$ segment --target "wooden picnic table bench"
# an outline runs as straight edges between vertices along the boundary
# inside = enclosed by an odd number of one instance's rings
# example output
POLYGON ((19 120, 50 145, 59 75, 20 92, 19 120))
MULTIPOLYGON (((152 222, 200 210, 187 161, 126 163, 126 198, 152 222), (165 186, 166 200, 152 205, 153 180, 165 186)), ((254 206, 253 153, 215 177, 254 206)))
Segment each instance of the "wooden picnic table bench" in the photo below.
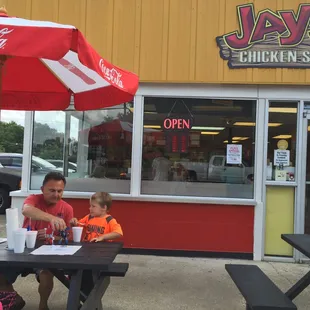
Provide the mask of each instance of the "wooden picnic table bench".
POLYGON ((254 265, 246 265, 226 264, 225 267, 227 271, 246 301, 246 309, 259 310, 296 310, 297 308, 295 304, 276 286, 258 266, 254 265))
MULTIPOLYGON (((282 233, 281 238, 297 250, 299 251, 307 257, 310 258, 310 235, 306 234, 283 234, 282 233)), ((294 299, 306 289, 310 284, 310 271, 308 271, 305 275, 290 288, 286 293, 289 299, 293 300, 294 299)))

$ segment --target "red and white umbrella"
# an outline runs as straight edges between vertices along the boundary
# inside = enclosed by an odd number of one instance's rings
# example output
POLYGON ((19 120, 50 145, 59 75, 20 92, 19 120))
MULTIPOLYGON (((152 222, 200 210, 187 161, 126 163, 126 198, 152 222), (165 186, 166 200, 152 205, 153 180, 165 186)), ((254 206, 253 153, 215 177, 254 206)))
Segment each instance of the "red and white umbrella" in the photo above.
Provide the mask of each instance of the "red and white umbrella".
POLYGON ((80 31, 71 25, 64 25, 46 21, 35 21, 7 16, 5 9, 0 8, 0 64, 2 69, 0 79, 1 92, 0 109, 19 110, 65 110, 69 105, 73 95, 76 110, 92 110, 111 106, 132 100, 138 88, 138 76, 134 74, 112 65, 101 57, 86 40, 80 31))

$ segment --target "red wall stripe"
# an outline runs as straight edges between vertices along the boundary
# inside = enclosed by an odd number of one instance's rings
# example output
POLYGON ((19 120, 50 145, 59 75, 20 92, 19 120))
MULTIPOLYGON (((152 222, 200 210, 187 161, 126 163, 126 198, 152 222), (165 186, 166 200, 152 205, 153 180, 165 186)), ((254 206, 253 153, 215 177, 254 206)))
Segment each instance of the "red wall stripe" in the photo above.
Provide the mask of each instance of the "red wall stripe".
MULTIPOLYGON (((215 205, 171 203, 126 201, 120 201, 114 200, 112 206, 111 213, 122 226, 124 233, 124 248, 131 248, 202 251, 219 252, 253 253, 254 211, 254 206, 215 205)), ((89 200, 81 199, 66 199, 74 208, 75 216, 79 218, 88 214, 89 200)))

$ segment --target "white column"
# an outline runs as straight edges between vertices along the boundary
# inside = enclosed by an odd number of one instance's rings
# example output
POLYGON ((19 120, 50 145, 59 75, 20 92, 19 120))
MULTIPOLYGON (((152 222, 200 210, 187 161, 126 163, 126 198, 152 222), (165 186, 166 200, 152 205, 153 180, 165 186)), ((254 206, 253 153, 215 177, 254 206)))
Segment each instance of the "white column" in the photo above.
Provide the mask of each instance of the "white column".
POLYGON ((257 261, 261 261, 264 255, 264 251, 265 219, 265 210, 263 200, 265 181, 266 159, 266 148, 268 139, 267 134, 268 119, 266 118, 267 102, 265 99, 259 99, 257 102, 256 128, 255 147, 255 167, 254 178, 255 176, 254 185, 254 196, 256 203, 254 215, 254 238, 253 259, 257 261))
POLYGON ((136 197, 140 195, 141 185, 142 158, 142 153, 143 131, 143 117, 144 111, 143 96, 135 96, 134 103, 133 125, 132 148, 131 172, 130 194, 136 197))
POLYGON ((22 183, 21 190, 24 192, 28 192, 30 188, 31 168, 32 148, 33 136, 34 116, 34 112, 30 111, 26 111, 28 112, 25 112, 24 135, 23 154, 22 175, 22 183))

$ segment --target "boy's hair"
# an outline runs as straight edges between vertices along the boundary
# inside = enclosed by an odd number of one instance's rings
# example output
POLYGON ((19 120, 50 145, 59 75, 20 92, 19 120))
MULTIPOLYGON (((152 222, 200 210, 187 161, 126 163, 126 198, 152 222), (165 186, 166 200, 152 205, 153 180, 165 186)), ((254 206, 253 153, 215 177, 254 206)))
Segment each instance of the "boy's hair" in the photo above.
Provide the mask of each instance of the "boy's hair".
POLYGON ((66 180, 64 176, 60 172, 52 171, 45 175, 45 177, 43 181, 43 187, 48 181, 52 180, 57 181, 63 181, 64 185, 66 185, 66 180))
POLYGON ((93 201, 97 202, 103 209, 106 205, 108 211, 111 207, 112 203, 112 198, 110 194, 106 192, 97 192, 93 194, 90 199, 91 203, 93 201))

